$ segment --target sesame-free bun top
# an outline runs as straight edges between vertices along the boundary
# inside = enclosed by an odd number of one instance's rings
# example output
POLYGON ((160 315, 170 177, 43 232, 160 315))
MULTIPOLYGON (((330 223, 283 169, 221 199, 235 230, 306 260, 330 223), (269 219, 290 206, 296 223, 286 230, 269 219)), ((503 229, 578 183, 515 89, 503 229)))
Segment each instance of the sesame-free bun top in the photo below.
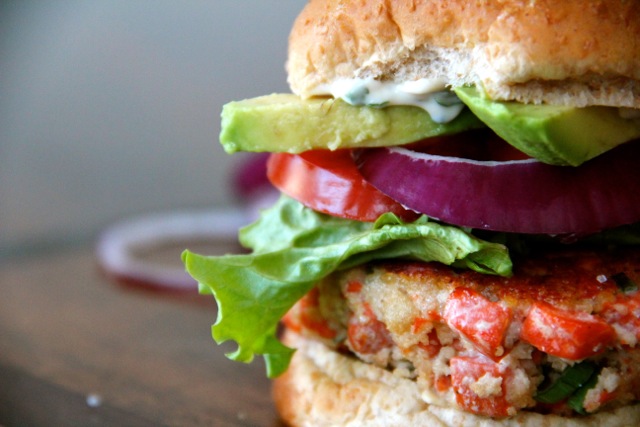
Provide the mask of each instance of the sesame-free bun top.
POLYGON ((640 108, 640 0, 397 0, 311 0, 297 19, 290 35, 287 68, 291 90, 304 97, 326 94, 328 85, 339 79, 372 78, 399 82, 424 78, 441 79, 449 86, 475 84, 492 99, 581 106, 600 105, 640 108))

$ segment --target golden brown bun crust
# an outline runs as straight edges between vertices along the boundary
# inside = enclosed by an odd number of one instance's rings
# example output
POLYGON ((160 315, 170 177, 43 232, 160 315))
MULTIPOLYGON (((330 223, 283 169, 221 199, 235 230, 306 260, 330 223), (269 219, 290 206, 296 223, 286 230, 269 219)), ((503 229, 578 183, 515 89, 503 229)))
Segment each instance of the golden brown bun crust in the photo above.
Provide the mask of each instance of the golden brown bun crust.
POLYGON ((411 380, 395 376, 390 372, 339 354, 318 343, 307 341, 289 331, 285 335, 285 343, 298 349, 287 372, 274 381, 273 392, 274 401, 283 419, 293 427, 312 426, 357 426, 506 427, 633 427, 640 425, 640 404, 586 417, 571 418, 522 412, 512 419, 496 420, 467 413, 455 409, 438 407, 425 403, 420 397, 417 385, 411 380))
POLYGON ((640 108, 640 2, 632 0, 498 0, 494 1, 442 0, 311 0, 295 22, 289 41, 289 59, 287 65, 290 86, 295 93, 306 97, 318 93, 320 87, 339 78, 373 77, 383 79, 408 80, 443 77, 450 85, 473 84, 483 87, 492 98, 528 102, 545 102, 578 105, 607 105, 640 108))

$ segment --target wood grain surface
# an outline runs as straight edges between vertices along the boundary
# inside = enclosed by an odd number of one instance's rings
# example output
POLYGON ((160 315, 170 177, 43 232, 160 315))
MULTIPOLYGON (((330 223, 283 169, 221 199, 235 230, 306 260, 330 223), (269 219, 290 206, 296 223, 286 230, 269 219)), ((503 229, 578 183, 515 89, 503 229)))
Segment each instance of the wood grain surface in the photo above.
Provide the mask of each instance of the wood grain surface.
POLYGON ((247 366, 224 358, 224 353, 233 349, 232 345, 217 346, 211 339, 210 328, 216 317, 215 303, 210 296, 170 294, 117 284, 100 273, 90 247, 14 259, 0 264, 0 425, 5 426, 257 426, 283 427, 271 402, 270 387, 260 359, 247 366))

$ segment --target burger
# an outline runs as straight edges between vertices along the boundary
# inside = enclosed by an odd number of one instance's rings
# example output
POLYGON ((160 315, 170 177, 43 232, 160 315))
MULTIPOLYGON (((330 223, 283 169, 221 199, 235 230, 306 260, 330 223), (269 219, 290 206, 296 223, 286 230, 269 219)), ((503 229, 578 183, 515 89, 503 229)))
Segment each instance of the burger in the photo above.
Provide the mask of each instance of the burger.
POLYGON ((299 15, 290 34, 287 68, 291 94, 276 94, 230 103, 223 108, 220 140, 226 151, 268 152, 267 176, 283 195, 254 222, 239 230, 239 239, 248 252, 214 257, 184 251, 183 260, 202 293, 214 295, 219 311, 211 333, 216 342, 235 341, 238 348, 227 356, 242 363, 263 355, 268 376, 274 378, 273 397, 283 419, 291 425, 562 426, 640 426, 640 23, 640 2, 625 0, 513 0, 491 1, 433 0, 311 0, 299 15))

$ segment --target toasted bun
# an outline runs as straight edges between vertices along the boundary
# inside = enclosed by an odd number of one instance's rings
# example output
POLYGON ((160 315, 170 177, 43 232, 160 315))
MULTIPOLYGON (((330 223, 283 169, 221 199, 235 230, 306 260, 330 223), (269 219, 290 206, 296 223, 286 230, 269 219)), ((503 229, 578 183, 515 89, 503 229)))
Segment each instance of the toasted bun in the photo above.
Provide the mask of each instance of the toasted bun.
POLYGON ((325 93, 326 86, 337 79, 370 77, 400 81, 439 77, 452 86, 474 84, 481 88, 493 99, 581 106, 600 105, 640 108, 640 2, 625 0, 503 0, 499 1, 437 0, 352 0, 311 0, 298 18, 291 32, 288 63, 289 83, 294 93, 305 97, 325 93))
POLYGON ((502 427, 634 427, 640 425, 640 404, 586 417, 567 418, 559 416, 522 412, 513 418, 498 420, 466 413, 457 409, 439 407, 427 404, 421 399, 418 387, 413 381, 397 376, 390 372, 333 351, 321 344, 304 339, 288 330, 283 341, 297 349, 288 371, 274 381, 273 392, 275 403, 283 419, 292 426, 411 426, 502 427))

